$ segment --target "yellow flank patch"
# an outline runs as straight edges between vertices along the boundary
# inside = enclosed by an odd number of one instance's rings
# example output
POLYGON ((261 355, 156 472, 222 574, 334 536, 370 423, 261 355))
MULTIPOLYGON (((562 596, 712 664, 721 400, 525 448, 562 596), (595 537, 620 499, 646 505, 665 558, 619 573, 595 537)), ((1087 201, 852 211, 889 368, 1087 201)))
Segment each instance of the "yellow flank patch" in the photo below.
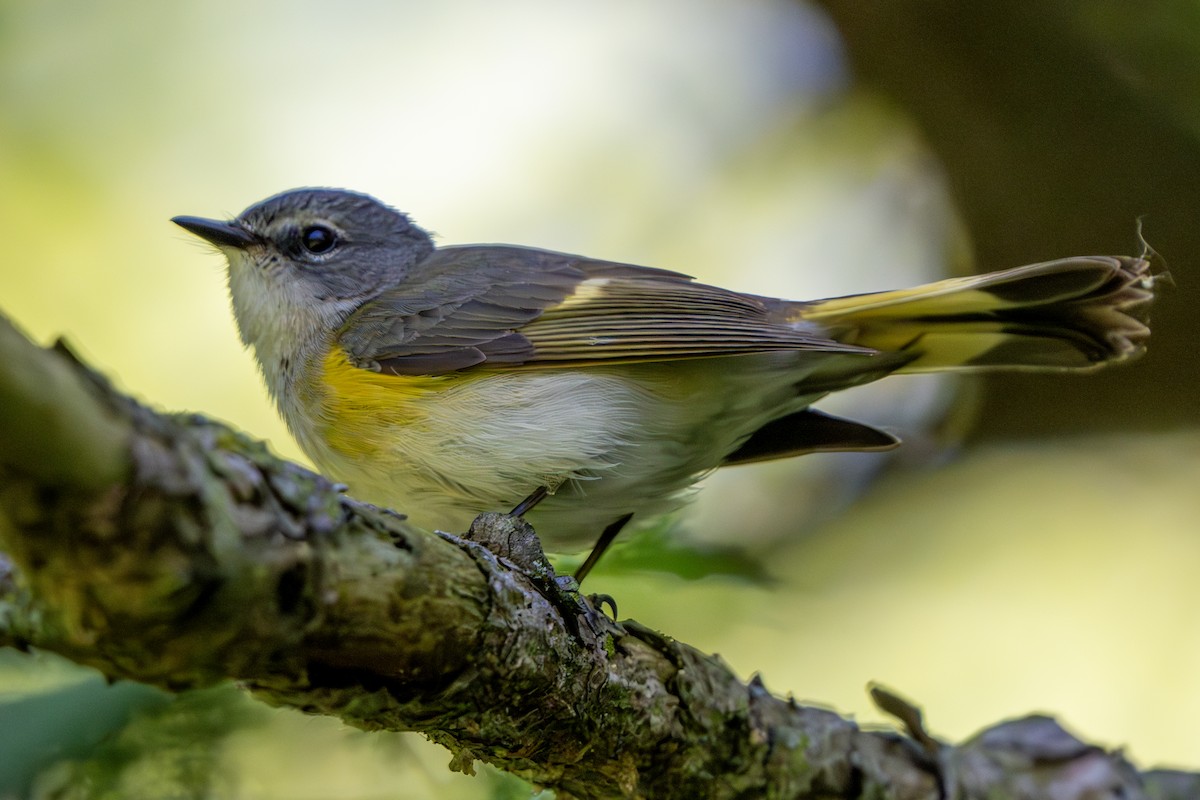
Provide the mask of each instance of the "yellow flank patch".
POLYGON ((392 441, 403 427, 420 424, 426 418, 425 397, 442 387, 448 379, 443 376, 398 376, 383 374, 353 366, 342 348, 335 344, 323 361, 321 380, 324 392, 318 404, 319 411, 318 428, 327 445, 344 456, 354 458, 371 458, 394 446, 392 441))

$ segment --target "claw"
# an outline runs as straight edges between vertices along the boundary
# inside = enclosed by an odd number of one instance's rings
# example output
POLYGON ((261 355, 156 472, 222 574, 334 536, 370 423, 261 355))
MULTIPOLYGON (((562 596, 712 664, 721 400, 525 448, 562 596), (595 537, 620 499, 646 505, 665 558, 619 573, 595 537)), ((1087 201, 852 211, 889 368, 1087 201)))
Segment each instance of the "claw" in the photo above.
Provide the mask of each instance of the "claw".
POLYGON ((593 606, 602 611, 606 605, 611 611, 611 617, 614 622, 617 620, 618 613, 616 601, 611 595, 598 593, 587 596, 590 602, 593 606))

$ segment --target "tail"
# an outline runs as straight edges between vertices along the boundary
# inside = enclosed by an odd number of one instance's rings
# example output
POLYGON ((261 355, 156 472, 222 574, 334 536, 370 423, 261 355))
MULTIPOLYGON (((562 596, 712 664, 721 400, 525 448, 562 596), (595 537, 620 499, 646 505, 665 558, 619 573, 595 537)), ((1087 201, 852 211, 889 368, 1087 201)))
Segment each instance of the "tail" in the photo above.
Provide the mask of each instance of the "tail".
POLYGON ((1150 332, 1145 317, 1156 279, 1146 258, 1097 256, 1068 258, 983 275, 951 279, 910 289, 835 298, 797 305, 794 315, 820 325, 836 340, 907 358, 898 373, 962 369, 1093 369, 1107 363, 1132 358, 1143 352, 1150 332))

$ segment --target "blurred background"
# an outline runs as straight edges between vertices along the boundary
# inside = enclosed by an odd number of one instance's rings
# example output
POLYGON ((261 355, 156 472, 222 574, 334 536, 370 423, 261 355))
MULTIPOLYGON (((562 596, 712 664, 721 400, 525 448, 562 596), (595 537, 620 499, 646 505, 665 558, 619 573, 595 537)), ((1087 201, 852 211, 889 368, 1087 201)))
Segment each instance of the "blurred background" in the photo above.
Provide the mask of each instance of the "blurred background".
MULTIPOLYGON (((444 243, 513 242, 674 269, 744 291, 799 298, 853 293, 1073 255, 1141 252, 1137 223, 1176 281, 1154 308, 1151 353, 1137 364, 1090 376, 998 375, 979 380, 891 379, 821 404, 902 434, 907 446, 891 459, 821 456, 716 474, 689 512, 618 547, 587 587, 616 596, 622 613, 724 658, 744 676, 761 670, 768 688, 878 724, 864 687, 879 680, 915 699, 934 733, 957 740, 1004 717, 1048 711, 1088 740, 1125 748, 1138 763, 1199 767, 1200 492, 1200 356, 1191 341, 1200 230, 1200 7, 1194 0, 958 3, 920 0, 867 4, 845 0, 630 0, 287 3, 9 0, 0 6, 0 310, 42 343, 61 335, 124 389, 163 410, 205 412, 269 441, 277 453, 303 460, 269 403, 228 312, 221 258, 167 222, 172 215, 230 216, 267 195, 304 184, 356 188, 409 212, 444 243)), ((48 655, 0 654, 0 797, 528 798, 527 784, 485 771, 475 779, 447 772, 448 753, 416 737, 357 733, 329 720, 262 708, 227 687, 173 699, 141 686, 113 685, 48 655)))

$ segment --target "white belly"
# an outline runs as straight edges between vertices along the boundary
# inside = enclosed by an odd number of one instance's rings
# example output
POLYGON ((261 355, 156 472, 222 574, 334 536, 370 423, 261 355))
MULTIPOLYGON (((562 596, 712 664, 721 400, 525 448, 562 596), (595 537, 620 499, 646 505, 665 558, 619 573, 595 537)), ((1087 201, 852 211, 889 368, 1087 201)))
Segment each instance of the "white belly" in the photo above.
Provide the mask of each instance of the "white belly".
POLYGON ((686 501, 686 490, 764 422, 799 404, 790 386, 796 377, 781 378, 778 370, 763 370, 763 359, 718 359, 571 370, 535 370, 489 374, 476 380, 456 382, 421 399, 421 421, 392 430, 384 456, 367 461, 348 458, 297 430, 302 445, 322 470, 348 484, 353 495, 404 512, 419 526, 461 533, 481 511, 506 511, 541 485, 554 492, 528 516, 549 552, 571 552, 591 545, 603 527, 631 511, 639 518, 675 509, 686 501))

